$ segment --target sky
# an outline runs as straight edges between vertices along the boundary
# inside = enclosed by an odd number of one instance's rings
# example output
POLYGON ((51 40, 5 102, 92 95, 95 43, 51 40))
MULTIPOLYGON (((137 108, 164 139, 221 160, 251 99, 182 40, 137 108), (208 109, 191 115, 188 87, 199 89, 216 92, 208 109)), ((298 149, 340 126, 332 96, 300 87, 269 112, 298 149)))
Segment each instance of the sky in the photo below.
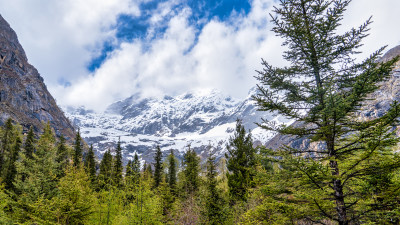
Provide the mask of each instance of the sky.
MULTIPOLYGON (((52 95, 60 106, 82 106, 99 111, 104 110, 109 104, 136 94, 142 97, 161 97, 165 95, 176 95, 206 89, 216 89, 235 98, 244 98, 251 87, 257 84, 255 70, 261 70, 261 57, 274 66, 286 65, 281 55, 284 50, 281 45, 282 41, 271 32, 270 14, 273 6, 278 4, 276 0, 58 0, 0 0, 0 13, 16 32, 30 63, 38 69, 52 95)), ((400 8, 400 0, 353 0, 345 14, 339 33, 360 25, 372 15, 374 22, 371 27, 371 35, 365 39, 362 56, 367 56, 382 46, 387 45, 389 49, 400 44, 400 32, 397 13, 400 8)))

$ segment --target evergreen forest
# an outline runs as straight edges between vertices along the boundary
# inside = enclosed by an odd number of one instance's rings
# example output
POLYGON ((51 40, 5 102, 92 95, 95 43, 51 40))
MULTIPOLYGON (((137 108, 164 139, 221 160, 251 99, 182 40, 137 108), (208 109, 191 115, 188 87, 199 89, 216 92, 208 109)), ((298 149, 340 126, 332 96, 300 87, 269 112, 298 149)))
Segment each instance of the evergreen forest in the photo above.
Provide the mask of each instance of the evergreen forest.
POLYGON ((207 159, 201 159, 189 145, 184 150, 184 157, 179 161, 174 151, 162 152, 160 146, 155 146, 153 163, 144 163, 137 154, 125 164, 122 157, 123 146, 119 140, 114 149, 101 149, 104 153, 102 159, 96 159, 93 147, 85 144, 78 129, 74 140, 57 137, 48 122, 40 134, 35 133, 32 128, 24 133, 22 127, 9 118, 0 129, 0 224, 223 224, 325 224, 329 225, 378 224, 400 224, 400 171, 399 138, 396 134, 400 113, 400 104, 395 100, 384 114, 375 118, 360 118, 360 109, 391 75, 399 56, 383 62, 379 60, 386 47, 378 49, 365 59, 358 59, 363 40, 370 32, 371 17, 358 27, 339 34, 338 30, 350 0, 281 0, 271 13, 271 21, 274 33, 281 38, 286 49, 283 56, 288 65, 284 67, 275 67, 262 59, 263 68, 256 73, 258 92, 253 97, 260 111, 276 113, 296 121, 293 125, 282 125, 266 120, 258 125, 268 131, 297 140, 302 139, 316 144, 301 149, 286 145, 273 150, 254 143, 251 133, 246 131, 241 121, 237 119, 236 128, 229 140, 222 159, 209 154, 207 159))

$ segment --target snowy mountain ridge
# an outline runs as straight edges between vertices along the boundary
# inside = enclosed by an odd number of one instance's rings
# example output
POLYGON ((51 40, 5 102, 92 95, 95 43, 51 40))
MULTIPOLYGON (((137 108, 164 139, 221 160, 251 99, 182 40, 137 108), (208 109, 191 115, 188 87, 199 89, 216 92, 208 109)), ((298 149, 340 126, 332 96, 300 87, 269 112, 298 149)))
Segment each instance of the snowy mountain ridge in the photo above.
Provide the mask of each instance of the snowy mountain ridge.
POLYGON ((154 149, 158 144, 163 152, 169 152, 172 148, 179 156, 185 152, 189 144, 201 157, 206 157, 208 153, 208 146, 212 146, 211 150, 218 157, 223 156, 227 142, 233 133, 237 119, 241 119, 246 129, 252 131, 253 138, 258 144, 262 144, 272 138, 273 134, 258 127, 254 122, 261 122, 261 117, 276 121, 277 123, 290 122, 279 116, 268 115, 264 112, 259 112, 250 97, 256 93, 254 87, 243 101, 224 95, 217 91, 187 93, 173 97, 165 95, 162 99, 150 98, 142 99, 138 96, 132 96, 124 100, 111 104, 104 113, 99 113, 81 108, 66 108, 66 114, 75 125, 80 128, 82 136, 88 144, 93 144, 99 157, 109 148, 113 149, 119 137, 124 148, 123 156, 126 160, 131 158, 135 152, 148 162, 152 161, 154 149))

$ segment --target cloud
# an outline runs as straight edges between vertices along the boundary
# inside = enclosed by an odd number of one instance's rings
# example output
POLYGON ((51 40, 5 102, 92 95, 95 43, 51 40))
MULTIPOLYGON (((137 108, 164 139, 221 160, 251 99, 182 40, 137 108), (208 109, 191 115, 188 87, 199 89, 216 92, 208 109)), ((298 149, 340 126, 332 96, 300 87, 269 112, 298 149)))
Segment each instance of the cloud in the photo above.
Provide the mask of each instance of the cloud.
POLYGON ((147 40, 136 40, 131 43, 123 43, 119 49, 112 53, 100 68, 95 71, 90 77, 80 80, 69 87, 63 88, 60 92, 67 93, 62 101, 66 104, 75 104, 79 96, 79 103, 92 108, 102 110, 113 101, 138 93, 145 97, 160 97, 164 95, 174 95, 201 89, 218 89, 230 95, 237 97, 244 97, 250 88, 255 85, 254 70, 259 67, 261 57, 275 54, 281 48, 279 43, 271 40, 276 39, 266 27, 265 22, 268 15, 260 16, 261 11, 266 12, 268 8, 272 6, 272 1, 257 0, 253 2, 255 6, 248 15, 233 13, 228 21, 221 21, 217 18, 212 19, 199 30, 197 24, 190 24, 192 9, 185 7, 174 13, 171 4, 161 4, 152 17, 151 21, 163 21, 159 18, 170 17, 165 33, 148 43, 147 40))
POLYGON ((118 15, 122 13, 127 13, 138 16, 140 15, 138 4, 129 0, 115 0, 111 1, 105 0, 65 0, 61 1, 43 0, 15 0, 11 1, 5 0, 0 0, 0 12, 4 18, 8 21, 17 34, 21 43, 26 51, 29 60, 41 73, 50 89, 62 81, 71 81, 87 74, 86 65, 94 56, 100 54, 99 50, 103 42, 106 40, 114 39, 115 32, 110 26, 115 23, 118 15))
MULTIPOLYGON (((40 0, 36 1, 24 0, 0 1, 0 9, 8 8, 6 12, 0 12, 7 19, 18 34, 32 64, 39 69, 51 91, 62 105, 85 106, 92 109, 103 110, 111 103, 138 93, 145 97, 159 97, 179 94, 200 89, 218 89, 229 95, 240 98, 246 96, 248 90, 256 84, 255 71, 262 69, 260 63, 262 57, 275 66, 286 65, 281 56, 283 51, 282 40, 271 32, 269 13, 277 2, 273 0, 252 0, 250 12, 231 11, 230 16, 200 17, 196 9, 188 7, 183 0, 171 0, 161 1, 153 8, 142 8, 140 2, 152 3, 147 0, 136 1, 124 0, 107 1, 91 0, 66 0, 62 1, 40 0), (118 19, 122 14, 132 18, 146 18, 139 23, 146 24, 146 35, 129 39, 117 39, 118 19), (110 42, 117 46, 107 53, 104 61, 93 72, 87 71, 87 64, 102 53, 102 48, 105 42, 110 42), (63 85, 67 81, 71 85, 63 85)), ((363 57, 387 43, 391 48, 399 44, 400 29, 396 29, 397 25, 397 10, 400 6, 400 2, 393 0, 355 0, 350 5, 345 15, 341 32, 361 24, 372 14, 375 22, 372 26, 371 35, 366 39, 363 57)))

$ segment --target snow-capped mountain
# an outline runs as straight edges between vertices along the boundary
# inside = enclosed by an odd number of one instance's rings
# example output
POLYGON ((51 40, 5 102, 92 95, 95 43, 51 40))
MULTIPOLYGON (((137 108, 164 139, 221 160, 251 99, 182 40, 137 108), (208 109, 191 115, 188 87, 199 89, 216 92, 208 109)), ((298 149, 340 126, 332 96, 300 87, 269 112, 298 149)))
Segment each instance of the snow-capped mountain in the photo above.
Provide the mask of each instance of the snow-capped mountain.
POLYGON ((158 144, 164 152, 169 152, 172 148, 178 156, 185 152, 189 143, 201 156, 206 157, 208 153, 208 146, 212 146, 211 150, 219 157, 223 155, 228 139, 233 133, 237 119, 241 119, 246 129, 251 130, 253 137, 259 144, 264 143, 274 135, 258 127, 254 122, 261 122, 261 117, 276 121, 277 123, 290 122, 279 116, 268 115, 264 112, 259 112, 251 98, 257 89, 253 88, 246 99, 241 101, 225 95, 215 90, 207 92, 196 92, 179 95, 174 97, 166 96, 160 99, 154 98, 142 98, 136 95, 110 105, 105 112, 99 113, 81 108, 66 108, 66 114, 75 125, 80 128, 81 134, 88 144, 92 144, 97 151, 97 155, 101 155, 109 148, 113 149, 119 137, 124 148, 123 155, 126 160, 131 158, 135 152, 147 161, 152 161, 155 148, 158 144))

